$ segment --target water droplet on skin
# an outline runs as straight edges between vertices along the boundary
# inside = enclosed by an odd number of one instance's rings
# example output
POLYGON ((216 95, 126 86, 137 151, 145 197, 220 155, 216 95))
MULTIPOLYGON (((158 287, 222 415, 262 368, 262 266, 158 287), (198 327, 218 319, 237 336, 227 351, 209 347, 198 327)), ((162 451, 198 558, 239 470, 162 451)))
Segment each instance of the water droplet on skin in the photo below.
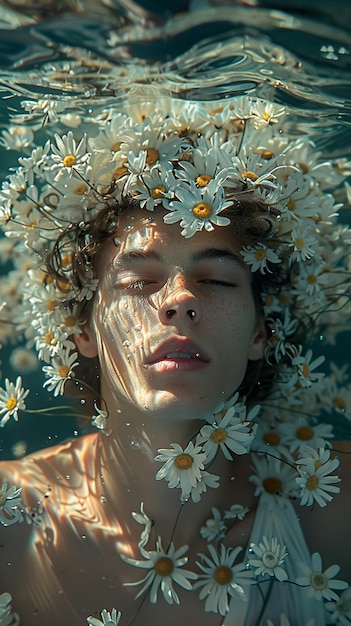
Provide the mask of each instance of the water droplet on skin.
POLYGON ((86 401, 85 399, 81 399, 80 402, 82 405, 85 405, 86 401))
POLYGON ((70 476, 68 473, 66 476, 67 481, 68 480, 70 480, 70 476))
POLYGON ((231 476, 230 479, 231 481, 235 481, 235 476, 231 476))
POLYGON ((106 503, 107 500, 105 496, 101 495, 99 499, 100 499, 100 501, 102 504, 106 503))
POLYGON ((86 541, 87 538, 86 535, 82 535, 81 537, 83 541, 86 541))
POLYGON ((130 346, 130 342, 127 338, 127 340, 124 340, 122 344, 123 346, 128 347, 130 346))

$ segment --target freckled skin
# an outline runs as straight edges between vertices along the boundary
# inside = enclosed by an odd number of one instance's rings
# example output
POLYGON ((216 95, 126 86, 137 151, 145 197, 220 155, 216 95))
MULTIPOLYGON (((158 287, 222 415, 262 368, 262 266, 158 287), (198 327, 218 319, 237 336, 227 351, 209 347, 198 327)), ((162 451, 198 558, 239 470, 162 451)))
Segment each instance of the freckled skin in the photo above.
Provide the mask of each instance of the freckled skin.
POLYGON ((243 379, 248 359, 261 358, 265 336, 262 322, 258 320, 251 288, 251 276, 248 268, 238 261, 228 260, 225 254, 229 253, 239 259, 240 243, 228 228, 217 228, 212 233, 200 232, 188 241, 180 235, 179 225, 165 225, 162 219, 163 211, 154 212, 152 223, 145 223, 145 211, 136 210, 132 221, 130 215, 122 215, 118 247, 112 240, 107 244, 98 261, 99 286, 88 332, 89 341, 78 343, 80 350, 88 356, 98 353, 102 371, 102 391, 108 405, 114 406, 117 402, 123 412, 130 410, 166 417, 202 417, 235 391, 243 379), (159 345, 171 338, 189 339, 197 344, 200 353, 206 354, 207 362, 204 367, 190 371, 174 370, 160 373, 160 369, 148 367, 148 359, 159 345), (121 260, 132 251, 159 255, 158 261, 154 257, 129 261, 125 266, 121 260), (208 248, 224 251, 223 258, 198 258, 208 248), (172 318, 167 318, 166 312, 170 309, 175 312, 172 318), (189 309, 195 312, 195 318, 188 317, 189 309), (134 286, 126 287, 132 281, 134 286))

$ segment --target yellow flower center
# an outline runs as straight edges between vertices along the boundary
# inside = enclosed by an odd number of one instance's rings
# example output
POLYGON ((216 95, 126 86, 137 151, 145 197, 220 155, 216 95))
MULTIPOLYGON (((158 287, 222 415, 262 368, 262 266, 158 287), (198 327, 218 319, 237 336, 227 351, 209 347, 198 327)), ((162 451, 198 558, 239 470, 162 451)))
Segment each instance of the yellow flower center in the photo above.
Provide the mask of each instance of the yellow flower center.
POLYGON ((279 493, 282 489, 282 484, 280 480, 278 478, 274 477, 266 477, 268 478, 264 479, 262 483, 264 488, 266 492, 270 494, 274 494, 279 493))
POLYGON ((227 585, 231 582, 233 578, 233 574, 231 569, 227 566, 222 565, 217 567, 214 572, 214 580, 220 585, 227 585))
POLYGON ((254 182, 255 181, 258 179, 258 175, 254 172, 249 170, 244 170, 242 173, 242 177, 244 180, 249 179, 254 182))
POLYGON ((212 214, 213 210, 213 208, 209 203, 203 202, 199 202, 193 207, 192 211, 196 218, 205 220, 209 218, 212 214))
POLYGON ((227 438, 227 434, 224 429, 220 429, 220 428, 211 433, 211 437, 210 437, 213 442, 217 444, 223 443, 225 442, 227 438))
POLYGON ((72 256, 71 254, 67 254, 62 257, 61 262, 62 266, 66 268, 69 267, 72 263, 72 256))
POLYGON ((57 304, 56 300, 51 300, 47 302, 47 309, 49 312, 54 310, 56 308, 56 304, 57 304))
POLYGON ((313 491, 318 487, 319 481, 318 477, 315 475, 311 476, 310 476, 306 482, 306 487, 309 491, 313 491))
POLYGON ((266 444, 271 446, 275 446, 279 444, 280 442, 280 438, 278 434, 275 432, 271 431, 264 434, 263 439, 266 444))
POLYGON ((146 159, 146 163, 150 165, 152 165, 156 163, 159 159, 159 151, 153 148, 147 148, 146 151, 147 154, 146 159))
POLYGON ((49 344, 50 345, 54 345, 53 340, 54 337, 52 332, 50 331, 46 333, 44 337, 45 343, 49 344))
POLYGON ((63 162, 64 167, 72 167, 76 162, 76 158, 75 156, 70 154, 64 157, 63 162))
POLYGON ((255 250, 255 257, 260 261, 265 259, 266 257, 266 250, 259 248, 255 250))
POLYGON ((322 463, 320 459, 317 459, 315 462, 315 469, 318 470, 322 465, 322 463))
POLYGON ((88 186, 83 183, 82 183, 78 185, 74 188, 73 193, 76 195, 80 196, 84 195, 88 188, 86 187, 88 186))
POLYGON ((303 173, 308 173, 309 169, 307 164, 300 162, 298 164, 300 167, 303 173))
POLYGON ((174 464, 176 468, 182 470, 186 470, 191 468, 193 463, 193 459, 189 454, 183 453, 174 458, 174 464))
POLYGON ((167 191, 165 186, 160 184, 160 185, 155 186, 151 191, 151 197, 155 199, 163 198, 166 191, 167 191))
POLYGON ((120 149, 121 145, 124 142, 120 141, 119 141, 115 142, 115 143, 111 145, 111 151, 118 151, 120 149))
POLYGON ((115 169, 113 173, 113 177, 116 181, 117 180, 128 173, 128 169, 125 165, 121 165, 121 166, 115 169))
POLYGON ((69 327, 73 327, 75 325, 76 321, 75 317, 73 316, 69 316, 65 318, 64 317, 64 322, 65 326, 69 327))
POLYGON ((271 295, 266 295, 265 298, 265 302, 266 306, 271 306, 273 303, 273 296, 271 295))
POLYGON ((301 250, 303 249, 305 245, 305 241, 304 238, 301 237, 297 237, 295 240, 295 248, 299 250, 301 250))
POLYGON ((161 557, 156 561, 155 566, 155 570, 157 574, 158 575, 162 577, 170 576, 173 571, 174 567, 173 561, 168 557, 163 556, 165 557, 161 557))
POLYGON ((314 275, 312 274, 307 277, 307 282, 311 285, 313 285, 317 283, 317 277, 314 275))
POLYGON ((61 365, 58 369, 59 376, 62 378, 66 378, 69 373, 69 367, 66 365, 61 365))
POLYGON ((262 562, 266 568, 271 569, 275 568, 278 564, 279 561, 277 555, 270 551, 266 551, 262 556, 262 562))
POLYGON ((313 572, 310 577, 311 586, 315 589, 317 590, 321 590, 325 589, 328 585, 328 579, 323 573, 319 572, 313 572))
POLYGON ((298 428, 296 432, 296 437, 301 440, 306 441, 312 439, 314 435, 314 431, 311 427, 307 426, 301 426, 303 427, 298 428))
POLYGON ((6 402, 6 408, 10 411, 14 409, 17 405, 17 399, 14 397, 10 397, 6 402))
POLYGON ((266 111, 263 116, 263 120, 265 121, 269 121, 271 118, 271 114, 267 111, 266 111))
POLYGON ((224 108, 225 107, 219 107, 215 109, 210 112, 210 115, 213 116, 217 115, 218 113, 222 113, 224 108))
POLYGON ((203 175, 199 175, 196 179, 196 182, 199 187, 204 187, 209 183, 212 178, 211 176, 206 174, 201 174, 203 175))
POLYGON ((347 406, 346 402, 340 397, 337 396, 333 398, 333 401, 337 409, 344 411, 346 410, 347 406))
POLYGON ((303 363, 302 368, 303 375, 307 378, 310 374, 310 370, 307 364, 305 363, 303 363))
POLYGON ((263 159, 268 160, 272 159, 274 155, 274 153, 272 151, 268 150, 263 150, 260 155, 263 159))

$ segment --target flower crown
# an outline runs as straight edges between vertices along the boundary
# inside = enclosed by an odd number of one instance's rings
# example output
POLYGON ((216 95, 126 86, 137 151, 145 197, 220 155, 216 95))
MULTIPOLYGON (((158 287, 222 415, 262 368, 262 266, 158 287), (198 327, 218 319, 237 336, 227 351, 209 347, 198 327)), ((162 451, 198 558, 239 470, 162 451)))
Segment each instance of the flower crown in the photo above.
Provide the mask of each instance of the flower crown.
MULTIPOLYGON (((332 192, 342 186, 347 173, 347 161, 322 161, 314 143, 308 136, 295 136, 284 108, 256 98, 242 97, 216 102, 186 102, 165 97, 158 101, 145 96, 143 105, 130 103, 75 116, 77 130, 57 133, 42 146, 35 144, 34 129, 40 137, 44 126, 33 126, 30 135, 23 133, 23 126, 13 127, 12 136, 22 136, 27 154, 19 159, 19 167, 2 183, 0 221, 15 267, 8 280, 17 282, 16 291, 1 305, 4 322, 11 320, 12 337, 24 336, 29 344, 35 346, 47 377, 44 386, 57 395, 63 394, 66 381, 74 377, 79 360, 72 337, 81 332, 80 303, 91 299, 98 284, 88 252, 84 253, 84 279, 78 283, 75 275, 76 245, 79 238, 81 249, 88 251, 92 237, 89 226, 104 210, 113 215, 126 199, 136 202, 148 213, 163 206, 165 223, 179 222, 182 236, 190 238, 200 231, 235 224, 235 219, 226 214, 229 207, 245 213, 249 232, 254 214, 263 227, 263 236, 252 237, 241 251, 244 261, 263 282, 262 306, 271 332, 265 352, 265 363, 277 369, 272 395, 289 406, 305 402, 313 382, 319 382, 321 375, 313 372, 323 359, 312 360, 311 349, 305 353, 296 339, 303 322, 311 335, 323 334, 330 342, 350 318, 348 257, 351 230, 337 223, 337 204, 332 192), (45 259, 59 252, 59 273, 48 273, 45 259)), ((7 402, 2 407, 2 425, 24 405, 20 379, 15 385, 7 380, 2 399, 18 399, 12 409, 7 402)), ((54 130, 68 122, 69 117, 62 104, 48 118, 44 131, 51 125, 54 130)), ((109 227, 116 227, 116 222, 110 220, 109 227)), ((1 242, 4 256, 5 243, 1 242)))

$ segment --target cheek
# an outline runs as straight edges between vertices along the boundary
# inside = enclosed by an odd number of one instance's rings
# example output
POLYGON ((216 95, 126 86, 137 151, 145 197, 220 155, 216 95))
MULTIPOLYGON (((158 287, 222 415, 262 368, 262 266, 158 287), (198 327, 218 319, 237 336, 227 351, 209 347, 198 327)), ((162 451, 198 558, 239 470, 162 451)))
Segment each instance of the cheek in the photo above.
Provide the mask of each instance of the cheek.
MULTIPOLYGON (((133 356, 144 350, 144 345, 149 342, 155 323, 156 313, 147 301, 140 298, 135 298, 128 296, 113 297, 113 299, 96 302, 94 318, 96 335, 100 339, 99 343, 104 345, 110 353, 112 352, 125 358, 132 360, 133 356)), ((121 360, 118 365, 122 366, 121 360)))

